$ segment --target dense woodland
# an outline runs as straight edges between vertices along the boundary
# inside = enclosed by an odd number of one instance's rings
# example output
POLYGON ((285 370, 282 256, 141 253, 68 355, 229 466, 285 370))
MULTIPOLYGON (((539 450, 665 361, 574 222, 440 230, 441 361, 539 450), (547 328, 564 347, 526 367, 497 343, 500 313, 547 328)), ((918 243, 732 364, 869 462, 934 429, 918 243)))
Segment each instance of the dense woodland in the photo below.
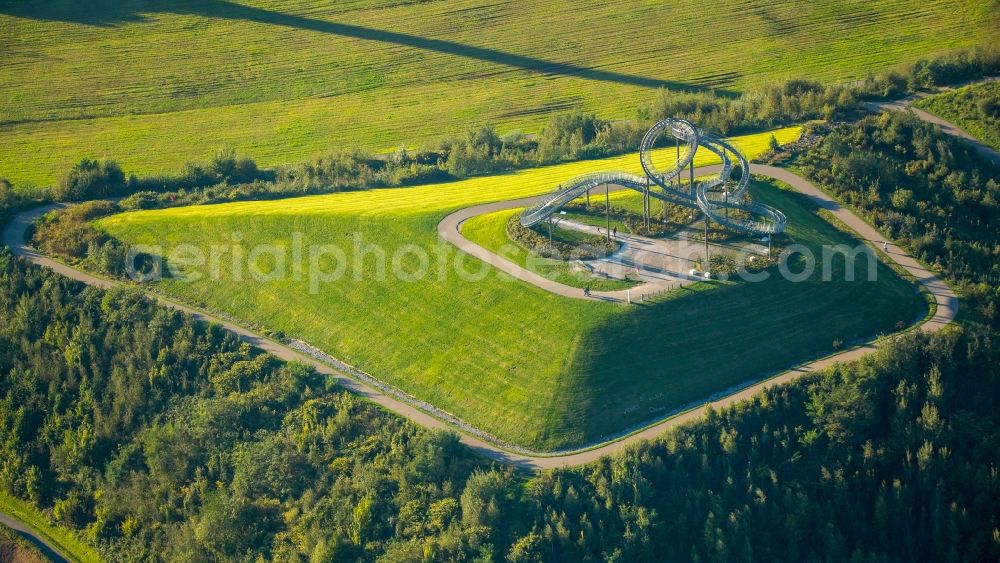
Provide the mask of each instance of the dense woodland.
POLYGON ((803 153, 796 162, 806 175, 830 189, 841 200, 851 205, 890 237, 903 245, 912 255, 941 272, 965 294, 969 313, 977 320, 1000 328, 1000 223, 1000 168, 979 156, 971 146, 904 112, 889 112, 834 127, 819 145, 803 153))
POLYGON ((570 561, 829 561, 996 560, 1000 555, 998 414, 993 401, 1000 391, 1000 354, 994 336, 976 328, 954 328, 932 336, 910 334, 870 358, 769 391, 752 401, 586 467, 525 476, 471 457, 453 435, 424 431, 340 391, 305 367, 285 364, 253 350, 218 328, 197 324, 130 291, 89 289, 4 254, 0 255, 0 314, 11 321, 0 328, 0 487, 43 508, 59 523, 76 530, 111 560, 252 560, 531 561, 541 558, 570 561))
POLYGON ((422 431, 339 390, 304 366, 286 365, 249 347, 217 327, 197 324, 181 314, 159 307, 131 290, 103 291, 86 287, 24 263, 4 251, 0 257, 0 315, 9 320, 0 327, 0 487, 49 510, 55 521, 77 530, 111 559, 218 560, 307 554, 322 560, 373 556, 385 548, 385 539, 396 535, 395 527, 413 526, 417 536, 442 531, 456 517, 464 483, 476 466, 451 435, 422 431))

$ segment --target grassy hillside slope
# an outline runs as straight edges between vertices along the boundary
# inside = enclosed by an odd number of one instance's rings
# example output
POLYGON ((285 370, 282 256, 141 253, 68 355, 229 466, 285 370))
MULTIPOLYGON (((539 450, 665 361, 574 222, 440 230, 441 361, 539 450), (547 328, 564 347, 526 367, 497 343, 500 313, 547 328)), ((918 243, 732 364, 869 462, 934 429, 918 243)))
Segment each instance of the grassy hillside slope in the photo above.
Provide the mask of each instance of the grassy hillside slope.
POLYGON ((915 105, 956 124, 972 135, 996 149, 1000 151, 1000 81, 968 86, 951 92, 934 95, 917 101, 915 105))
POLYGON ((176 170, 186 160, 202 158, 229 142, 267 165, 303 160, 332 147, 357 145, 374 150, 415 143, 490 120, 502 130, 537 131, 552 113, 581 108, 609 118, 631 117, 656 88, 746 91, 759 82, 795 78, 841 81, 941 51, 996 41, 1000 22, 996 1, 965 0, 914 4, 900 0, 861 2, 841 0, 756 2, 721 0, 707 10, 701 0, 618 3, 564 0, 530 0, 513 3, 488 3, 470 0, 353 0, 342 2, 311 0, 105 0, 97 2, 0 0, 0 174, 16 182, 48 183, 81 156, 118 158, 127 169, 141 174, 176 170))
MULTIPOLYGON (((781 281, 744 285, 708 284, 672 295, 662 303, 639 307, 566 299, 503 276, 466 256, 464 270, 487 273, 480 281, 462 280, 450 267, 416 281, 378 280, 373 258, 364 261, 362 279, 356 280, 350 263, 346 275, 310 293, 306 279, 265 282, 249 277, 234 282, 229 259, 220 260, 221 276, 190 282, 169 278, 160 283, 162 290, 305 340, 504 439, 534 448, 558 448, 589 442, 809 356, 830 351, 833 339, 847 340, 891 330, 898 321, 911 321, 923 306, 911 287, 880 267, 878 283, 819 282, 818 277, 797 285, 781 281)), ((447 213, 468 205, 541 193, 580 173, 611 169, 638 170, 635 154, 599 161, 588 161, 438 185, 329 195, 277 201, 250 202, 127 213, 102 220, 98 225, 126 242, 171 246, 188 243, 207 250, 212 244, 237 245, 244 254, 261 242, 289 248, 293 231, 301 233, 304 244, 335 244, 351 254, 356 234, 390 254, 408 244, 431 253, 442 249, 449 264, 465 256, 440 241, 434 227, 447 213)), ((786 210, 796 239, 812 247, 844 237, 816 217, 795 194, 766 187, 755 192, 756 198, 786 210)), ((735 141, 751 156, 764 150, 769 133, 735 141)), ((795 128, 775 132, 782 143, 796 136, 795 128)), ((411 272, 414 259, 403 260, 411 272)))

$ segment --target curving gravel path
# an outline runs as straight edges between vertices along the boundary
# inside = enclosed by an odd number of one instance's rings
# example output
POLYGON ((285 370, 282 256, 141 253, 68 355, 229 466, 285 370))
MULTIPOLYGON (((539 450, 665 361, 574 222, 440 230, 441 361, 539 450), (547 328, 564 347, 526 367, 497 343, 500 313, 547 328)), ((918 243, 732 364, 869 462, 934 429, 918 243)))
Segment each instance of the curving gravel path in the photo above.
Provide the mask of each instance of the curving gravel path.
MULTIPOLYGON (((498 446, 483 433, 460 432, 461 442, 489 459, 511 464, 525 471, 581 465, 622 449, 631 444, 657 436, 669 428, 700 418, 708 407, 722 408, 751 397, 764 388, 784 383, 837 362, 853 360, 874 350, 877 344, 870 344, 797 366, 784 373, 645 428, 616 440, 584 450, 549 455, 524 451, 516 452, 498 446)), ((416 407, 399 394, 391 394, 349 376, 328 364, 231 322, 152 293, 147 295, 164 305, 193 316, 198 320, 219 324, 245 341, 282 359, 311 365, 320 373, 333 377, 344 388, 423 427, 455 430, 454 426, 416 407)), ((449 214, 438 225, 438 234, 463 250, 518 278, 557 294, 579 299, 585 298, 580 290, 551 281, 491 253, 463 237, 458 229, 464 220, 483 213, 528 205, 537 197, 478 205, 449 214)), ((55 204, 20 213, 4 230, 3 241, 15 254, 67 277, 95 286, 106 288, 117 286, 120 282, 97 277, 48 258, 24 244, 26 230, 37 217, 62 205, 55 204)), ((786 170, 769 166, 754 165, 754 173, 783 181, 812 199, 855 231, 860 238, 879 246, 884 239, 876 230, 806 180, 786 170)), ((958 304, 956 296, 946 284, 890 242, 888 254, 932 293, 937 301, 937 312, 919 328, 926 331, 938 330, 956 318, 958 304)), ((698 168, 695 174, 702 175, 717 172, 718 166, 698 168)), ((602 294, 607 298, 621 299, 620 292, 602 294)))
POLYGON ((47 541, 47 540, 24 523, 4 513, 0 512, 0 523, 9 528, 36 547, 44 556, 55 563, 63 563, 71 561, 55 546, 47 541))
MULTIPOLYGON (((945 133, 962 139, 971 144, 980 155, 1000 165, 1000 152, 987 145, 955 124, 919 108, 913 107, 912 103, 918 100, 932 95, 928 93, 919 93, 900 100, 883 102, 866 102, 864 106, 876 111, 909 111, 922 120, 940 127, 945 133)), ((948 92, 967 85, 998 81, 1000 77, 990 77, 940 89, 937 93, 948 92)))

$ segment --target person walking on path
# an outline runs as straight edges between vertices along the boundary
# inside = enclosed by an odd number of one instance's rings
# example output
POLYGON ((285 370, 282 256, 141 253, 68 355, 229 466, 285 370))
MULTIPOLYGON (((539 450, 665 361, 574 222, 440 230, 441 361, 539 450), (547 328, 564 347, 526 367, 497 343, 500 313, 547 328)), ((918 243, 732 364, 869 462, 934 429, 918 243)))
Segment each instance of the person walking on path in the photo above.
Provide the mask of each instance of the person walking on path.
POLYGON ((583 290, 584 295, 585 297, 589 297, 590 295, 590 288, 588 284, 583 290))
POLYGON ((887 253, 888 253, 888 245, 887 241, 884 241, 883 244, 883 251, 887 253))
POLYGON ((617 238, 617 227, 616 225, 613 229, 613 237, 616 238, 617 238))

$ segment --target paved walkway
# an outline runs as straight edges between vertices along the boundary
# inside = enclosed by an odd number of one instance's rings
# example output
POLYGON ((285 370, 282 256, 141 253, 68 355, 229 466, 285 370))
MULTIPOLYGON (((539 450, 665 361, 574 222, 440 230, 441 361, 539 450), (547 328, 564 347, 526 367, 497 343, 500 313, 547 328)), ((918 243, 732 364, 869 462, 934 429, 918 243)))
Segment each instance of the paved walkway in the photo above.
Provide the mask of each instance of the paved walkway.
MULTIPOLYGON (((1000 152, 987 145, 955 124, 945 120, 920 108, 912 107, 913 102, 932 95, 931 93, 919 93, 900 100, 888 102, 866 102, 865 104, 868 108, 878 111, 892 110, 897 111, 909 111, 922 120, 939 126, 945 133, 962 139, 971 144, 980 155, 1000 165, 1000 152)), ((970 84, 990 82, 1000 80, 1000 77, 991 77, 959 85, 942 88, 934 93, 941 93, 951 91, 970 84)))
MULTIPOLYGON (((632 290, 632 297, 653 291, 678 287, 704 279, 689 273, 696 266, 696 259, 704 254, 704 243, 691 237, 692 229, 684 228, 670 236, 661 238, 652 238, 630 233, 619 232, 614 237, 620 245, 619 249, 611 255, 584 261, 595 272, 617 279, 622 279, 626 276, 645 283, 632 290)), ((553 224, 563 229, 579 231, 596 236, 606 236, 602 228, 564 219, 553 224)), ((717 244, 710 241, 713 253, 726 251, 717 244)))
MULTIPOLYGON (((753 396, 764 388, 790 381, 802 374, 817 370, 837 362, 853 360, 873 350, 873 344, 798 366, 785 373, 646 428, 621 439, 587 450, 555 455, 517 453, 506 451, 479 437, 460 433, 461 442, 486 457, 527 470, 534 470, 581 465, 622 449, 630 444, 656 436, 668 429, 701 417, 708 407, 721 408, 753 396)), ((219 324, 245 341, 284 360, 304 363, 333 378, 344 388, 421 426, 434 429, 455 429, 444 422, 417 408, 347 376, 334 368, 238 325, 149 292, 150 297, 164 305, 193 316, 197 320, 219 324)), ((529 205, 539 198, 526 198, 520 200, 491 203, 463 209, 446 217, 437 227, 441 236, 468 252, 525 281, 566 297, 583 299, 582 290, 553 282, 493 254, 464 238, 459 231, 462 221, 479 214, 529 205)), ((15 254, 67 277, 95 286, 106 288, 117 286, 119 282, 100 278, 55 261, 31 249, 23 242, 26 229, 39 216, 61 206, 56 204, 25 212, 17 216, 4 231, 3 241, 15 254)), ((769 166, 754 165, 753 172, 783 181, 810 197, 856 232, 861 239, 880 246, 883 238, 876 230, 807 181, 786 170, 769 166)), ((889 255, 907 270, 934 295, 938 305, 934 317, 922 325, 922 330, 934 331, 953 321, 957 312, 957 299, 948 286, 893 244, 889 244, 889 255)), ((695 174, 704 175, 718 171, 718 166, 698 168, 695 174)))
MULTIPOLYGON (((665 267, 659 276, 653 275, 656 265, 639 278, 646 282, 628 290, 606 291, 592 291, 589 297, 584 294, 582 289, 553 281, 497 255, 465 238, 461 233, 462 224, 473 217, 494 212, 531 206, 541 202, 552 194, 543 195, 477 205, 459 210, 445 217, 437 226, 439 236, 469 254, 517 278, 561 296, 578 299, 597 299, 606 301, 625 302, 631 297, 637 299, 639 295, 659 292, 671 287, 696 281, 682 270, 678 271, 673 267, 665 267)), ((634 250, 644 247, 661 246, 663 241, 620 232, 616 236, 627 245, 631 244, 634 250)), ((721 164, 697 168, 694 175, 700 176, 718 174, 721 170, 721 164)), ((634 253, 623 254, 621 250, 615 255, 626 260, 617 260, 623 265, 630 261, 632 267, 646 263, 635 264, 634 253)), ((627 188, 611 185, 610 191, 616 192, 627 188)), ((664 246, 663 254, 670 254, 672 250, 664 246)), ((580 225, 585 229, 597 229, 593 227, 580 225)), ((603 261, 591 261, 592 265, 603 261)))
POLYGON ((22 522, 4 513, 0 512, 0 523, 15 531, 19 535, 33 545, 46 557, 55 563, 62 563, 70 561, 58 549, 57 547, 49 543, 46 539, 22 522))
MULTIPOLYGON (((462 223, 471 218, 483 214, 533 205, 544 199, 546 195, 529 198, 478 205, 457 211, 444 218, 438 225, 438 234, 466 252, 489 263, 515 277, 559 295, 580 299, 587 299, 580 289, 550 280, 501 257, 465 238, 460 231, 462 223)), ((826 209, 852 229, 863 240, 880 248, 885 238, 876 230, 808 181, 784 169, 765 165, 756 164, 751 166, 754 174, 771 177, 786 183, 807 196, 822 208, 826 209)), ((937 296, 939 311, 955 307, 955 296, 946 285, 891 242, 888 247, 888 254, 937 296)), ((594 292, 592 296, 620 301, 626 298, 626 291, 604 292, 594 292)), ((697 168, 694 175, 701 176, 718 173, 721 165, 697 168)), ((660 284, 652 283, 643 285, 631 290, 633 295, 658 288, 660 284)), ((622 188, 613 186, 613 190, 622 188)), ((944 322, 950 321, 953 315, 944 322)))

